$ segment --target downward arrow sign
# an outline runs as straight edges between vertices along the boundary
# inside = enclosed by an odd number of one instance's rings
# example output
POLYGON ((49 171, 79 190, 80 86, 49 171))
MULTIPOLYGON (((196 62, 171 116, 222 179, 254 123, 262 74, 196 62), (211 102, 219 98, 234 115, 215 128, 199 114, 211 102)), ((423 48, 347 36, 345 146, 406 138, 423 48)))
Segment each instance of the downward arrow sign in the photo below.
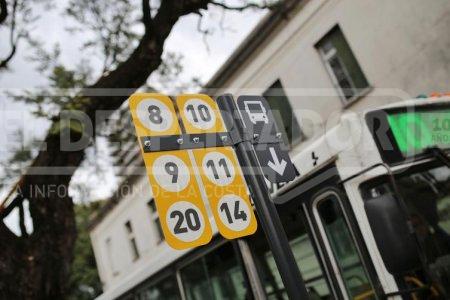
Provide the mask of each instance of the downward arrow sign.
POLYGON ((287 162, 283 159, 279 160, 276 152, 274 148, 273 147, 269 147, 269 150, 272 157, 273 162, 269 160, 268 165, 268 166, 280 175, 283 175, 287 165, 287 162))

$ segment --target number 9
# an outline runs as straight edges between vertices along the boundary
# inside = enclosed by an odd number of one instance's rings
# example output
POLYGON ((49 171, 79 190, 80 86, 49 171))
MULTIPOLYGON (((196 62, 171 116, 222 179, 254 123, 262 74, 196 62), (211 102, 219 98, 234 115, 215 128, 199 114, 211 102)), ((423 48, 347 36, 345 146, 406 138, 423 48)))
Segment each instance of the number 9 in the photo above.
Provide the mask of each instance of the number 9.
POLYGON ((172 183, 176 183, 178 179, 178 167, 175 163, 171 162, 169 162, 165 164, 165 169, 168 174, 173 176, 172 179, 172 183))

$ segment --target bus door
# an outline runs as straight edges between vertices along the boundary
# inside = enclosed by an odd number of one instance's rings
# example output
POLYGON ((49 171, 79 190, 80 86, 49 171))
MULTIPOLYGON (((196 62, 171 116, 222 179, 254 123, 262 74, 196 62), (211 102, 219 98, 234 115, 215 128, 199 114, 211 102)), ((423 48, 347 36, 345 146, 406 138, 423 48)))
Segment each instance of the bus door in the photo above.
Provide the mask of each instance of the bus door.
POLYGON ((304 217, 307 221, 310 235, 314 243, 317 252, 321 259, 321 264, 325 269, 329 283, 335 294, 335 298, 360 300, 371 299, 382 299, 383 292, 354 215, 350 203, 340 182, 341 180, 334 165, 311 178, 301 186, 297 188, 301 193, 296 197, 297 201, 301 201, 301 208, 304 217))
POLYGON ((327 188, 315 195, 308 204, 308 209, 317 237, 317 242, 324 253, 328 264, 330 267, 330 273, 335 275, 337 283, 337 288, 342 294, 344 299, 353 299, 357 300, 370 299, 377 299, 381 297, 382 291, 378 288, 379 284, 374 269, 364 245, 363 240, 357 227, 347 198, 336 186, 327 188))
MULTIPOLYGON (((331 166, 306 182, 295 187, 275 199, 278 211, 290 244, 311 299, 315 300, 324 299, 376 299, 380 293, 373 288, 376 279, 372 278, 374 273, 373 268, 361 258, 364 251, 360 251, 360 245, 355 241, 354 228, 348 225, 347 216, 347 209, 340 205, 342 196, 337 195, 341 193, 336 187, 339 180, 335 167, 331 166), (327 192, 332 189, 333 193, 327 192)), ((259 229, 256 234, 247 238, 260 278, 268 299, 288 299, 274 260, 263 233, 259 229)))

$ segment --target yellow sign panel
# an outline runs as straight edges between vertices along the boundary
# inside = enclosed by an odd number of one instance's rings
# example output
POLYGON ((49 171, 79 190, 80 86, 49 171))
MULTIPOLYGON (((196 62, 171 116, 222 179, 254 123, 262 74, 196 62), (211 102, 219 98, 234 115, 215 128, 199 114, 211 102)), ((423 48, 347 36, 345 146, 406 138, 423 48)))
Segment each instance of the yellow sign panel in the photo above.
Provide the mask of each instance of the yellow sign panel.
MULTIPOLYGON (((219 231, 225 238, 232 239, 253 234, 258 228, 243 175, 232 147, 201 148, 190 150, 178 150, 162 149, 158 152, 151 152, 141 144, 141 149, 160 219, 162 229, 167 242, 173 248, 184 249, 206 244, 212 239, 212 232, 204 202, 208 199, 219 231), (206 195, 207 199, 202 199, 206 195)), ((130 108, 139 141, 146 137, 163 137, 167 139, 177 139, 177 143, 184 132, 180 126, 174 105, 169 97, 158 94, 134 94, 129 101, 130 108)), ((207 95, 194 94, 178 96, 176 101, 186 134, 201 134, 227 132, 217 104, 207 95)))
POLYGON ((221 132, 225 132, 226 130, 221 114, 216 102, 209 96, 202 94, 186 94, 182 95, 179 95, 176 100, 177 104, 183 124, 188 134, 210 133, 221 132))
POLYGON ((147 93, 140 93, 138 94, 133 94, 129 100, 129 105, 138 137, 147 136, 179 135, 181 132, 177 117, 172 100, 167 96, 159 94, 147 93))
POLYGON ((203 202, 201 196, 189 155, 188 150, 177 150, 175 151, 169 151, 149 153, 144 153, 144 159, 155 200, 165 238, 168 244, 174 248, 179 249, 183 249, 206 244, 212 239, 212 232, 205 207, 203 202))
POLYGON ((232 239, 253 234, 257 228, 257 224, 241 169, 239 165, 233 149, 230 147, 216 147, 214 148, 205 148, 193 150, 197 166, 198 166, 207 197, 209 200, 212 212, 218 228, 221 235, 228 239, 232 239))
MULTIPOLYGON (((188 150, 180 150, 145 153, 141 144, 141 149, 154 197, 165 239, 170 246, 176 249, 184 249, 201 245, 208 243, 212 237, 212 232, 205 206, 202 200, 198 183, 195 177, 188 150)), ((157 94, 135 94, 130 98, 129 103, 138 138, 149 136, 158 136, 177 135, 181 134, 180 128, 173 104, 169 97, 157 94)))

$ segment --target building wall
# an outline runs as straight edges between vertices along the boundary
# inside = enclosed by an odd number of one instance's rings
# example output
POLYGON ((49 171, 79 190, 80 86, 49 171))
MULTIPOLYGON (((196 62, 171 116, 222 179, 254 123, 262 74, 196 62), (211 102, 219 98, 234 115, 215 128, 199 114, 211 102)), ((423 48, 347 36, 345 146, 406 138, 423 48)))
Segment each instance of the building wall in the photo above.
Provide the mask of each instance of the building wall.
POLYGON ((147 260, 158 251, 157 240, 151 219, 150 211, 147 203, 151 198, 151 190, 146 177, 144 177, 132 186, 131 190, 127 188, 122 191, 126 196, 120 202, 91 232, 91 238, 101 280, 104 286, 104 290, 108 290, 111 286, 120 282, 127 275, 133 272, 139 265, 143 261, 147 260), (126 231, 125 224, 128 220, 131 222, 140 255, 139 259, 134 262, 129 240, 126 231), (108 250, 106 239, 111 238, 111 246, 108 250), (112 266, 108 252, 110 251, 113 264, 112 266))
MULTIPOLYGON (((308 0, 298 12, 282 25, 226 83, 217 93, 230 92, 237 96, 241 94, 260 94, 279 78, 304 131, 311 141, 313 137, 322 133, 326 123, 331 126, 337 122, 339 116, 346 110, 358 111, 434 91, 448 91, 450 87, 450 36, 448 32, 450 25, 450 0, 424 0, 308 0), (341 28, 372 89, 360 99, 345 107, 338 95, 314 45, 337 23, 341 28)), ((90 233, 101 279, 107 292, 122 284, 147 266, 150 261, 157 261, 163 252, 170 256, 176 252, 163 243, 157 246, 147 203, 152 195, 147 178, 142 178, 133 189, 134 193, 123 198, 90 233), (132 223, 141 257, 133 263, 124 225, 129 219, 132 223), (119 273, 114 275, 107 255, 106 240, 109 236, 112 241, 112 258, 119 273)), ((293 151, 297 152, 309 142, 304 142, 293 151)))
MULTIPOLYGON (((434 0, 430 2, 415 0, 391 0, 369 1, 347 0, 311 0, 291 19, 283 30, 276 32, 234 76, 230 78, 224 86, 218 89, 217 94, 230 92, 236 95, 261 93, 269 87, 275 80, 280 79, 306 135, 311 137, 323 134, 325 123, 332 127, 339 120, 339 116, 344 110, 360 111, 402 99, 411 98, 423 93, 428 94, 434 91, 448 91, 450 81, 450 37, 448 30, 450 23, 450 2, 445 0, 434 0), (315 45, 335 24, 339 25, 372 88, 365 96, 348 106, 344 106, 335 89, 317 50, 315 45)), ((303 147, 297 147, 296 152, 303 147)))

